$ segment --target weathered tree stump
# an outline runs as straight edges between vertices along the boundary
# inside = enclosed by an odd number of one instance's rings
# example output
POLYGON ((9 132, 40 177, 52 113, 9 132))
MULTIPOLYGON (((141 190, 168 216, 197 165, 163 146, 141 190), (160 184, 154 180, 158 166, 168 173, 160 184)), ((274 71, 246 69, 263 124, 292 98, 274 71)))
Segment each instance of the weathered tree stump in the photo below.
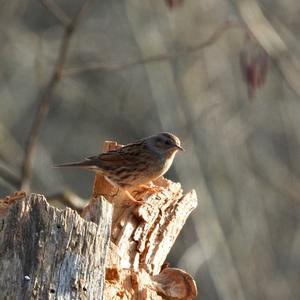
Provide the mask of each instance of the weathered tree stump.
MULTIPOLYGON (((33 194, 27 196, 21 193, 0 201, 0 299, 159 299, 193 299, 197 293, 195 282, 190 275, 182 270, 168 267, 164 262, 189 214, 197 206, 197 199, 194 190, 184 196, 180 185, 163 178, 158 179, 154 184, 161 187, 161 192, 154 193, 146 190, 134 191, 136 198, 144 200, 141 206, 131 205, 126 195, 109 184, 102 175, 96 174, 92 198, 80 215, 68 208, 62 210, 49 206, 44 196, 33 194)), ((115 142, 106 142, 104 151, 119 147, 115 142)))
POLYGON ((50 206, 42 195, 32 194, 27 197, 23 196, 8 198, 1 203, 0 252, 0 299, 101 299, 103 291, 105 267, 104 263, 109 239, 109 222, 103 214, 98 224, 86 221, 79 216, 77 212, 70 209, 60 210, 50 206))

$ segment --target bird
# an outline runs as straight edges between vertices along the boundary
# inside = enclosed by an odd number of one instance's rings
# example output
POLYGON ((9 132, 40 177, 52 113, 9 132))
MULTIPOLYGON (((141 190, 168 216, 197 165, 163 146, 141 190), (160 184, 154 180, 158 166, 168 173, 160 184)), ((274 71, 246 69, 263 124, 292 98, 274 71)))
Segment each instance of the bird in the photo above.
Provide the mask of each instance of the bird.
POLYGON ((53 167, 77 167, 101 173, 112 185, 123 190, 133 203, 140 204, 142 202, 135 199, 130 192, 136 188, 151 189, 147 184, 165 174, 171 166, 175 156, 178 151, 185 151, 181 146, 180 139, 174 134, 166 132, 162 132, 155 135, 149 136, 132 143, 128 144, 117 149, 102 153, 98 155, 89 157, 81 161, 56 165, 53 167))

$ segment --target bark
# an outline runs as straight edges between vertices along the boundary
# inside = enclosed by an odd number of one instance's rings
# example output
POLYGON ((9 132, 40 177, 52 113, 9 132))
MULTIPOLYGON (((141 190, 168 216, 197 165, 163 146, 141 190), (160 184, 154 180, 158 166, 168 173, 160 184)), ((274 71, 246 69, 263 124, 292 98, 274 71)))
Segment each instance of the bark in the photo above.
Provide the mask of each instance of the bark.
POLYGON ((69 208, 62 210, 49 206, 45 199, 42 195, 32 194, 27 197, 23 194, 1 200, 0 211, 1 216, 0 241, 0 299, 102 299, 105 269, 105 260, 110 231, 110 215, 99 209, 100 220, 98 225, 84 220, 74 211, 69 208))

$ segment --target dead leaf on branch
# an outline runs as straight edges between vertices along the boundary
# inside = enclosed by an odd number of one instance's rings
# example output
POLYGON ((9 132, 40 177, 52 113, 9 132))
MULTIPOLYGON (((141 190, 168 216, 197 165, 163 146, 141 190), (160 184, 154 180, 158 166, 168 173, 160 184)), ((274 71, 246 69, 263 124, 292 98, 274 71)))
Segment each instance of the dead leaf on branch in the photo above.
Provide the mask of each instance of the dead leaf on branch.
POLYGON ((265 50, 258 44, 256 40, 248 35, 246 38, 244 47, 240 53, 240 63, 244 81, 245 81, 248 89, 248 95, 250 99, 256 98, 255 97, 257 89, 261 88, 265 84, 268 72, 269 56, 265 50))

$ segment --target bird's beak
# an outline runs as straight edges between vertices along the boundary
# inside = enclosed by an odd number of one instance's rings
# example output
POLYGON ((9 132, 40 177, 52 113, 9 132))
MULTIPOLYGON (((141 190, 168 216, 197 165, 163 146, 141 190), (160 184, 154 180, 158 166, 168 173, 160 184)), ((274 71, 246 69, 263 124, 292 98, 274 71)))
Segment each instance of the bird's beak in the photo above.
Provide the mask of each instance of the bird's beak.
POLYGON ((181 146, 177 145, 175 146, 178 150, 182 151, 185 151, 181 146))

